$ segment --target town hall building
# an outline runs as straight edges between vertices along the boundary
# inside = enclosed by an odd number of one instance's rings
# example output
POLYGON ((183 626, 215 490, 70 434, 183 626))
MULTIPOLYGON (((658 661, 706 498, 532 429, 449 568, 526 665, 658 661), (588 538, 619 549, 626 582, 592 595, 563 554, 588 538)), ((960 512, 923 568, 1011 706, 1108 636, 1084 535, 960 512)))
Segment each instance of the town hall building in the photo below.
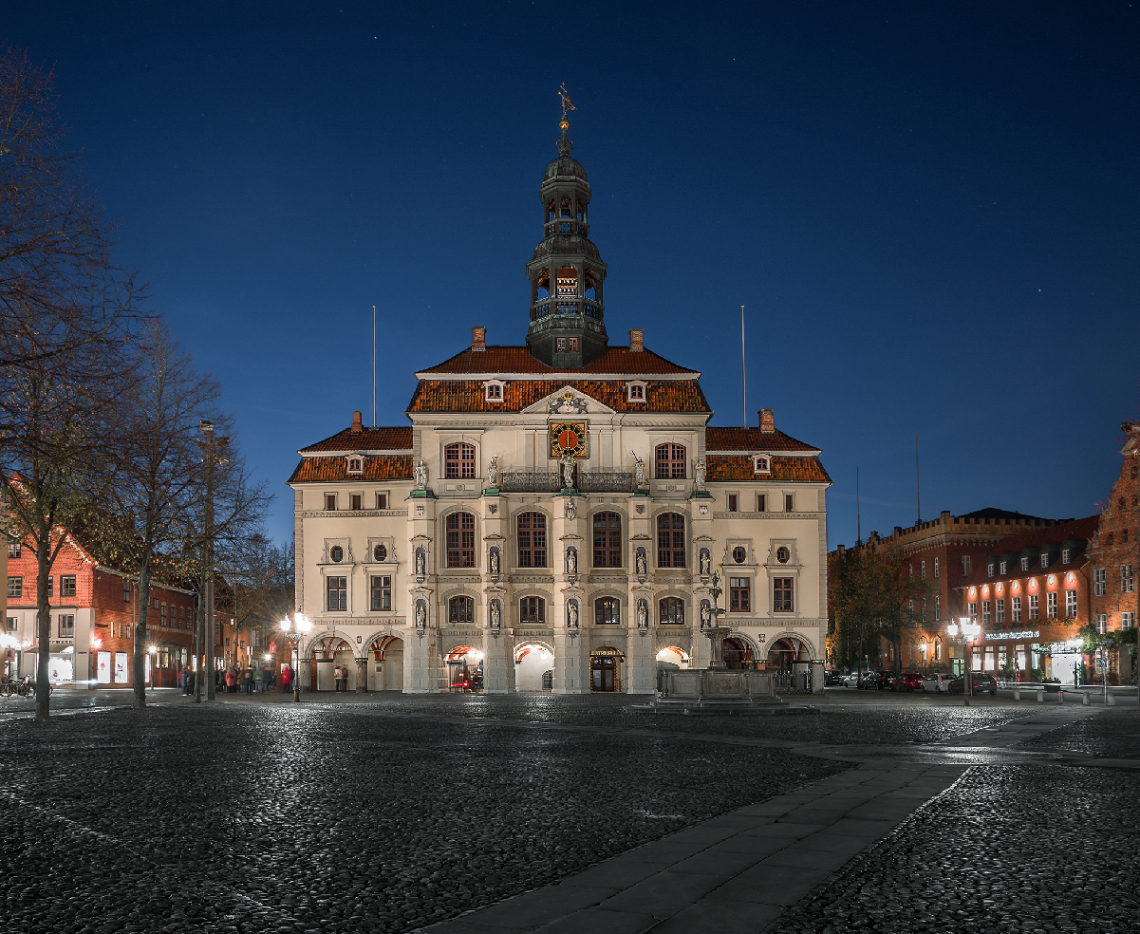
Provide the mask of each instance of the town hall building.
POLYGON ((782 669, 821 689, 826 617, 826 491, 830 483, 816 448, 777 430, 772 409, 762 409, 757 428, 714 427, 697 371, 665 359, 646 347, 642 329, 630 329, 628 346, 610 345, 605 324, 604 289, 607 268, 589 235, 591 191, 584 168, 574 158, 564 115, 558 157, 547 166, 541 187, 543 235, 525 269, 531 289, 525 345, 490 345, 483 327, 473 327, 471 344, 447 360, 419 371, 404 427, 366 427, 357 411, 349 428, 300 450, 301 461, 288 481, 294 492, 297 606, 314 624, 299 646, 301 686, 333 690, 334 668, 347 667, 350 690, 419 693, 452 690, 654 693, 662 667, 706 667, 711 644, 701 630, 728 626, 724 658, 730 668, 782 669))

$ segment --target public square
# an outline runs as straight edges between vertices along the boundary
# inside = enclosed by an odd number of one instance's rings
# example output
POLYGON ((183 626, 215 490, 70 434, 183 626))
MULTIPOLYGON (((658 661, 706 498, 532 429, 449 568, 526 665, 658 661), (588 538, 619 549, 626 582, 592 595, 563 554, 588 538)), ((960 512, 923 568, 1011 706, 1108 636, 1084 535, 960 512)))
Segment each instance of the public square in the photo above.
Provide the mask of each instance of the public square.
POLYGON ((793 717, 656 716, 634 710, 635 697, 310 694, 297 706, 288 695, 230 696, 199 706, 175 691, 156 691, 147 711, 130 710, 125 693, 56 692, 51 724, 33 725, 29 700, 8 697, 0 708, 5 837, 2 872, 6 929, 30 932, 223 931, 643 932, 700 931, 1133 931, 1139 923, 1140 853, 1135 806, 1140 785, 1140 714, 1133 708, 988 698, 900 696, 831 689, 823 696, 789 700, 815 709, 793 717))

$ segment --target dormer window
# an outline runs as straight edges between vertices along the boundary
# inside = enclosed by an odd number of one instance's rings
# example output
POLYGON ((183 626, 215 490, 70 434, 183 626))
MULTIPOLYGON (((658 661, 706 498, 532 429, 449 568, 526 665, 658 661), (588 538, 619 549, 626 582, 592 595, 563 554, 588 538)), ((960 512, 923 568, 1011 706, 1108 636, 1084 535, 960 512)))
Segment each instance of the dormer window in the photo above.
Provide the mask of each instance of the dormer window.
POLYGON ((1040 559, 1040 567, 1044 569, 1049 567, 1049 558, 1048 553, 1042 552, 1040 559))
POLYGON ((995 570, 995 566, 993 562, 989 562, 987 565, 987 577, 993 577, 995 570))
POLYGON ((1061 557, 1063 564, 1067 564, 1071 563, 1071 549, 1067 548, 1062 550, 1061 557))
POLYGON ((646 400, 646 392, 647 384, 643 381, 633 381, 626 384, 627 390, 627 402, 644 403, 646 400))
POLYGON ((1004 576, 1007 574, 1007 570, 1008 566, 1007 561, 1004 560, 999 563, 999 571, 1000 575, 1004 576))
POLYGON ((1029 557, 1021 557, 1021 571, 1028 571, 1029 569, 1030 560, 1029 557))
POLYGON ((759 474, 771 474, 771 463, 770 458, 766 455, 753 455, 753 463, 754 473, 759 474))
POLYGON ((485 401, 489 403, 502 403, 504 398, 505 382, 501 380, 489 380, 484 382, 485 394, 485 401))
POLYGON ((364 460, 362 456, 358 455, 352 455, 347 458, 347 470, 349 474, 360 474, 363 472, 364 460))

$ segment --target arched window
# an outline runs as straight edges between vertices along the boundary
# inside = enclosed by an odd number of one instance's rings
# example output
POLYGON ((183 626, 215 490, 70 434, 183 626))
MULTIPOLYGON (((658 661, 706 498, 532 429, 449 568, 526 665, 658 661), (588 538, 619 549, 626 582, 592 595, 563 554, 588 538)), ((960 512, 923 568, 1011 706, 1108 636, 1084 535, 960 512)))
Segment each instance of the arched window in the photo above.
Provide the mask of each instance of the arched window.
POLYGON ((466 443, 458 442, 445 446, 445 478, 451 479, 474 478, 475 474, 475 446, 466 443))
POLYGON ((517 521, 519 568, 547 567, 546 527, 546 517, 542 513, 528 512, 519 515, 517 521))
POLYGON ((684 625, 685 620, 684 607, 684 603, 682 599, 675 597, 668 597, 659 601, 660 619, 660 625, 684 625))
POLYGON ((447 568, 470 568, 475 566, 475 518, 471 513, 457 512, 447 516, 445 521, 446 529, 447 568))
POLYGON ((472 623, 474 616, 474 602, 472 597, 464 596, 450 598, 448 605, 448 619, 450 624, 455 625, 472 623))
POLYGON ((621 518, 619 514, 611 512, 600 512, 593 515, 593 566, 597 568, 622 568, 622 554, 623 546, 621 534, 621 518))
POLYGON ((686 567, 685 554, 685 534, 684 527, 685 521, 683 515, 672 513, 666 513, 659 516, 657 521, 658 535, 658 568, 682 568, 686 567))
POLYGON ((520 623, 527 624, 544 625, 545 621, 545 601, 539 597, 525 597, 520 600, 520 623))
POLYGON ((664 443, 657 446, 655 450, 656 479, 684 479, 686 475, 686 451, 684 445, 672 443, 664 443))
POLYGON ((620 601, 615 598, 606 597, 595 600, 595 621, 596 625, 620 625, 620 601))

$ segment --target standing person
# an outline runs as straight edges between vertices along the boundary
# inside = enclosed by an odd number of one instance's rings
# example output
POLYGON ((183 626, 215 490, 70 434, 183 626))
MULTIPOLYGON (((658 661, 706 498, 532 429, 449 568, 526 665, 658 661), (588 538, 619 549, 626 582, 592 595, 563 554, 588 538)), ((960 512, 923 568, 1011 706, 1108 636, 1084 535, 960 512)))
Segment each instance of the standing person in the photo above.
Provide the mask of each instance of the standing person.
POLYGON ((226 691, 228 693, 234 693, 237 683, 237 673, 232 665, 226 669, 224 678, 226 691))
POLYGON ((242 677, 242 685, 246 694, 251 695, 253 691, 254 680, 253 675, 252 668, 247 667, 243 670, 242 677))
POLYGON ((253 681, 255 693, 260 694, 264 692, 264 684, 265 672, 260 664, 253 669, 253 681))
POLYGON ((292 677, 292 673, 289 665, 283 665, 281 675, 282 691, 287 693, 291 690, 292 677))
POLYGON ((335 691, 338 693, 342 691, 343 673, 342 667, 338 665, 335 669, 335 691))

